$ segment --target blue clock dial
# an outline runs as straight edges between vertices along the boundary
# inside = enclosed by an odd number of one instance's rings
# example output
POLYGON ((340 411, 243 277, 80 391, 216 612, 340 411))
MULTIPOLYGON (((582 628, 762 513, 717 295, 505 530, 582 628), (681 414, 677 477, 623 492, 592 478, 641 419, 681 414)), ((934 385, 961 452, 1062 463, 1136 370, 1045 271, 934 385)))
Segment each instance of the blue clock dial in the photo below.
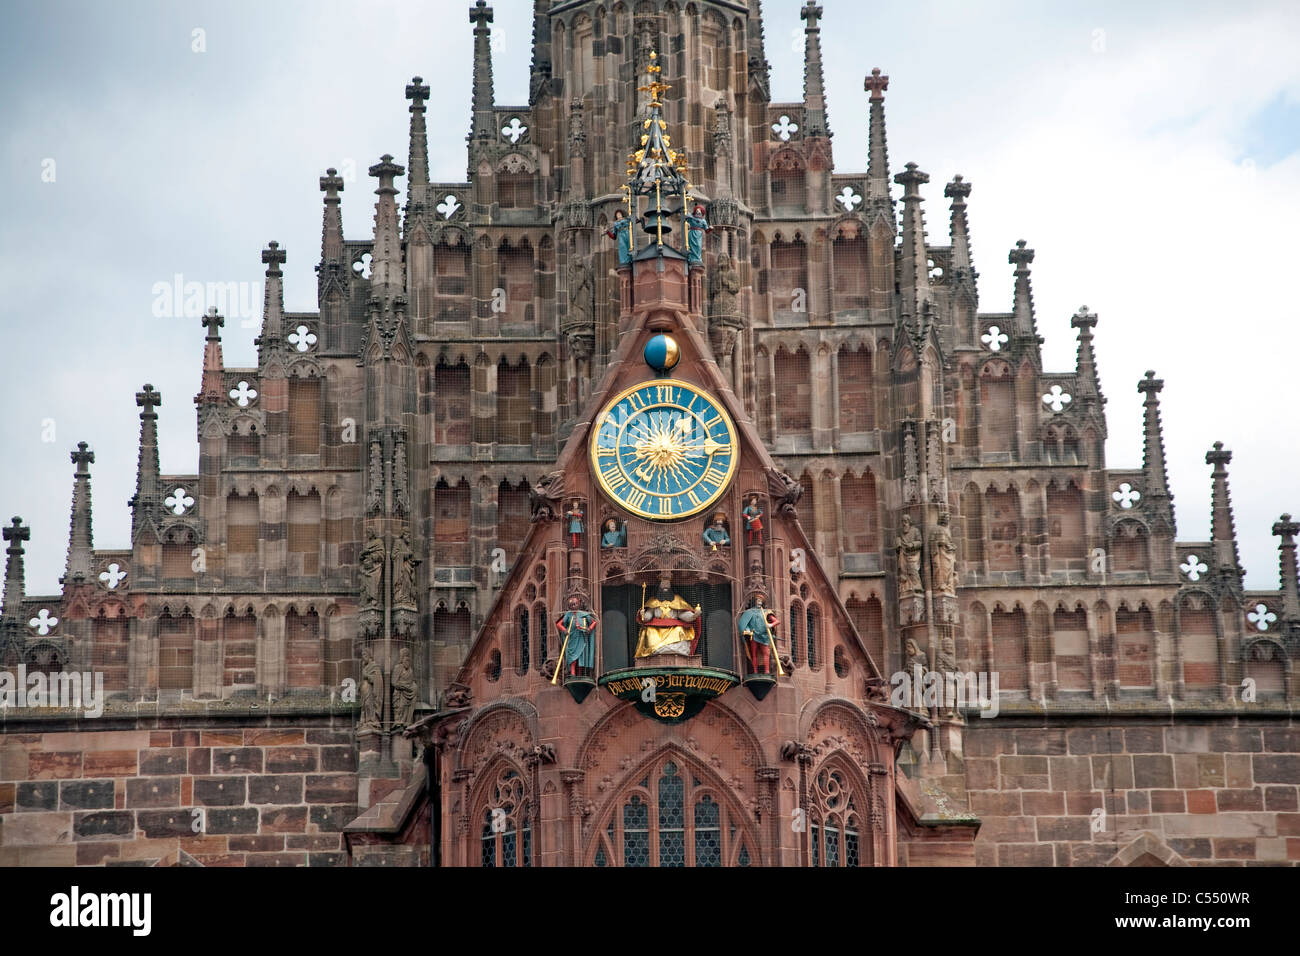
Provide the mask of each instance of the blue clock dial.
POLYGON ((720 405, 692 386, 669 378, 637 385, 620 393, 598 414, 592 428, 591 457, 601 489, 623 508, 642 517, 660 520, 675 520, 696 514, 712 506, 727 488, 734 474, 738 458, 737 432, 729 415, 720 405))

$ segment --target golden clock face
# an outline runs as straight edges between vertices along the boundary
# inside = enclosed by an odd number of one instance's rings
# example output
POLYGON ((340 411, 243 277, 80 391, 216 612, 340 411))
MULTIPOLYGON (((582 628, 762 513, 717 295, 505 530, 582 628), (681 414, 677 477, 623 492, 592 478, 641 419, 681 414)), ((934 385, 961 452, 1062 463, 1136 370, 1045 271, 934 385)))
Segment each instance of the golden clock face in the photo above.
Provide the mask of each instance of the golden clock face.
POLYGON ((739 455, 736 427, 723 407, 691 385, 671 379, 661 379, 630 387, 618 395, 597 415, 591 430, 590 457, 601 487, 610 498, 634 515, 657 520, 674 520, 689 517, 708 509, 721 497, 735 473, 739 455))

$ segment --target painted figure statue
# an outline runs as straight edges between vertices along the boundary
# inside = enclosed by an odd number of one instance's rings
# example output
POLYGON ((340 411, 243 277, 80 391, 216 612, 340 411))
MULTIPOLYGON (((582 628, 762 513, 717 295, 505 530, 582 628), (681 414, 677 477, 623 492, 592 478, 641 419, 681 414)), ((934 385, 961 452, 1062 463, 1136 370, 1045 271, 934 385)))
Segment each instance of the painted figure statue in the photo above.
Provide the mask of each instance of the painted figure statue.
POLYGON ((568 530, 571 540, 571 546, 575 548, 579 547, 581 537, 585 531, 584 524, 585 513, 579 500, 574 500, 569 509, 565 513, 565 517, 568 521, 568 530))
POLYGON ((751 673, 771 674, 771 658, 775 653, 775 629, 779 622, 776 615, 765 606, 765 595, 761 592, 755 592, 751 599, 751 605, 740 614, 737 623, 737 628, 741 637, 745 644, 746 654, 751 673))
POLYGON ((725 517, 721 514, 717 514, 710 525, 704 531, 702 536, 705 544, 709 546, 710 550, 716 552, 720 546, 728 546, 732 543, 729 534, 725 526, 725 517))
POLYGON ((595 637, 594 632, 597 622, 596 615, 584 607, 582 599, 576 594, 569 597, 567 610, 556 622, 556 627, 562 637, 562 665, 567 665, 567 672, 573 676, 590 676, 594 670, 595 637))
POLYGON ((751 496, 747 505, 741 512, 744 519, 748 545, 762 544, 762 536, 763 528, 762 515, 757 496, 751 496))
POLYGON ((693 214, 685 216, 688 232, 688 238, 687 259, 690 264, 701 264, 703 257, 704 235, 710 228, 705 215, 705 210, 703 204, 695 204, 693 214))
POLYGON ((610 518, 605 521, 601 541, 601 548, 617 548, 626 547, 626 527, 616 519, 610 518))
POLYGON ((653 598, 645 601, 637 616, 641 625, 635 657, 642 658, 661 654, 692 655, 699 637, 698 622, 701 612, 699 605, 693 606, 672 591, 670 577, 664 573, 659 580, 659 586, 653 598))
POLYGON ((628 217, 626 211, 620 208, 614 212, 614 219, 606 233, 607 236, 616 240, 620 266, 626 266, 631 264, 633 255, 632 242, 631 221, 628 217))

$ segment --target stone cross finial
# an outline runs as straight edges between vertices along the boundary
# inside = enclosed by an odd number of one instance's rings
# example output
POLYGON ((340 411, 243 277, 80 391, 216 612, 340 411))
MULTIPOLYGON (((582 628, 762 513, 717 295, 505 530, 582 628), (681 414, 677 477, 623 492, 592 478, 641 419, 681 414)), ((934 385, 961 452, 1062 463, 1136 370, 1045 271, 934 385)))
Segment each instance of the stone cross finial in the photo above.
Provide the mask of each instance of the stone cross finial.
POLYGON ((369 176, 381 178, 381 183, 386 177, 390 183, 393 177, 402 175, 405 171, 404 167, 393 162, 393 156, 389 154, 382 154, 379 163, 368 168, 369 176))
POLYGON ((872 69, 871 74, 864 79, 864 90, 870 93, 870 100, 882 100, 884 92, 888 89, 889 78, 887 75, 883 75, 879 67, 872 69))
POLYGON ((1293 521, 1291 514, 1283 514, 1278 522, 1273 523, 1271 534, 1282 537, 1282 547, 1294 546, 1294 536, 1300 533, 1300 522, 1293 521))
POLYGON ((326 201, 333 201, 338 199, 338 193, 344 190, 344 181, 337 173, 335 168, 331 167, 326 169, 326 175, 319 178, 320 190, 326 192, 326 201))
POLYGON ((905 166, 905 171, 895 175, 894 180, 898 184, 903 185, 908 195, 917 195, 919 191, 919 185, 929 182, 929 175, 919 170, 917 164, 909 161, 905 166))
POLYGON ((1090 329, 1096 326, 1097 322, 1097 314, 1089 312, 1087 305, 1081 305, 1079 309, 1071 320, 1071 326, 1075 328, 1086 329, 1090 329))
POLYGON ((93 451, 88 450, 88 444, 84 441, 78 443, 77 450, 72 452, 70 455, 72 463, 77 466, 77 475, 88 474, 88 465, 95 461, 95 456, 93 451))
POLYGON ((2 533, 3 539, 10 542, 7 553, 13 556, 21 556, 23 552, 22 542, 30 539, 30 528, 22 524, 22 519, 18 516, 13 516, 10 526, 3 528, 2 533))
POLYGON ((470 22, 474 24, 476 29, 486 29, 486 24, 493 22, 493 9, 483 0, 478 0, 469 10, 469 16, 470 22))
POLYGON ((964 202, 966 197, 970 195, 971 187, 969 183, 964 182, 963 177, 959 174, 954 176, 952 181, 945 186, 944 197, 964 202))
POLYGON ((1224 450, 1222 442, 1216 441, 1213 446, 1213 450, 1206 452, 1205 462, 1214 466, 1216 471, 1230 463, 1232 456, 1232 452, 1228 450, 1224 450))
MULTIPOLYGON (((1157 379, 1153 370, 1148 370, 1145 374, 1144 380, 1139 381, 1137 388, 1141 392, 1146 393, 1148 402, 1153 400, 1154 395, 1162 390, 1163 386, 1163 380, 1157 379)), ((1216 448, 1221 447, 1221 443, 1216 443, 1216 448)))
POLYGON ((261 261, 268 265, 266 276, 280 276, 280 267, 287 259, 285 250, 280 249, 278 242, 270 241, 267 248, 262 252, 261 261))
POLYGON ((1028 266, 1034 259, 1035 253, 1033 249, 1027 248, 1027 244, 1025 240, 1018 240, 1016 244, 1016 248, 1010 251, 1009 255, 1008 262, 1017 266, 1016 271, 1027 271, 1028 266))
POLYGON ((410 109, 412 112, 424 109, 424 101, 428 99, 430 94, 430 86, 423 84, 421 76, 415 76, 405 89, 405 97, 413 101, 410 109))
POLYGON ((155 390, 151 384, 146 384, 141 392, 136 393, 136 402, 143 410, 141 414, 141 419, 157 419, 155 408, 161 405, 161 394, 155 390))
POLYGON ((811 32, 819 29, 817 21, 824 12, 822 7, 813 0, 809 0, 802 9, 800 15, 802 19, 807 21, 806 31, 811 32))
POLYGON ((202 326, 207 330, 207 339, 211 341, 219 341, 220 337, 219 330, 224 324, 224 318, 218 314, 215 306, 211 306, 202 318, 201 321, 202 326))

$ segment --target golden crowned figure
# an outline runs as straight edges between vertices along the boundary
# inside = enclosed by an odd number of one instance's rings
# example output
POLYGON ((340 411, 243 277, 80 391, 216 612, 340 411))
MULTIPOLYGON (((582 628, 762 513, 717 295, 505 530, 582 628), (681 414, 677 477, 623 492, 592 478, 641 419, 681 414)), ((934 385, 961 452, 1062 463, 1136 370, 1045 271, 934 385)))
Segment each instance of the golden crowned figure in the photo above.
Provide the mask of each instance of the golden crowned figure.
POLYGON ((659 587, 654 596, 644 600, 637 617, 640 623, 638 643, 634 657, 643 658, 661 654, 691 655, 698 640, 698 621, 701 611, 700 605, 692 605, 671 590, 669 576, 660 576, 659 587))

